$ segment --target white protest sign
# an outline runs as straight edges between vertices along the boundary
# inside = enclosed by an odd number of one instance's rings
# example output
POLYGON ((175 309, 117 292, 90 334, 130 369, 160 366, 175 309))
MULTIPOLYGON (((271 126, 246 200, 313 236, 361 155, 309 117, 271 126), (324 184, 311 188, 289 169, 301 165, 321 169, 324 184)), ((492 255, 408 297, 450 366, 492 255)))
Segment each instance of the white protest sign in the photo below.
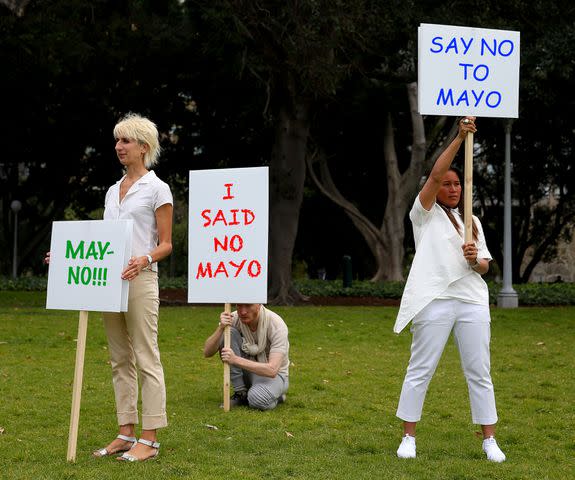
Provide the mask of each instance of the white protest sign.
POLYGON ((61 221, 53 222, 51 240, 46 309, 53 309, 116 312, 127 312, 129 282, 121 279, 121 273, 130 258, 131 251, 133 220, 97 220, 95 221, 61 221))
POLYGON ((246 168, 190 171, 189 204, 188 303, 267 303, 268 215, 268 167, 246 168))
POLYGON ((418 30, 418 110, 422 114, 514 118, 518 117, 520 39, 520 32, 430 24, 421 24, 418 30))

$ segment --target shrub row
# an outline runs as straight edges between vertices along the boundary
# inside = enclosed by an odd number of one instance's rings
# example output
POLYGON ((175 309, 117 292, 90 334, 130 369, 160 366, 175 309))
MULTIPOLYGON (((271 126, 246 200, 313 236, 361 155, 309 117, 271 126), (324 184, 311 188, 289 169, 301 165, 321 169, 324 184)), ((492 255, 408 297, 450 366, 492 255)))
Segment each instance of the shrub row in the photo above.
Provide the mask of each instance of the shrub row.
MULTIPOLYGON (((394 299, 401 298, 404 286, 404 282, 387 282, 373 283, 369 281, 354 281, 350 287, 344 287, 341 280, 330 281, 314 279, 294 280, 295 287, 303 294, 309 296, 323 296, 328 297, 338 296, 371 297, 394 299)), ((513 285, 518 295, 520 305, 575 305, 575 283, 531 283, 513 285)), ((41 291, 46 289, 47 277, 23 277, 15 279, 0 276, 0 290, 7 291, 41 291)), ((187 288, 187 276, 179 277, 160 277, 160 289, 187 288)), ((496 304, 501 285, 493 282, 489 282, 490 302, 496 304)))

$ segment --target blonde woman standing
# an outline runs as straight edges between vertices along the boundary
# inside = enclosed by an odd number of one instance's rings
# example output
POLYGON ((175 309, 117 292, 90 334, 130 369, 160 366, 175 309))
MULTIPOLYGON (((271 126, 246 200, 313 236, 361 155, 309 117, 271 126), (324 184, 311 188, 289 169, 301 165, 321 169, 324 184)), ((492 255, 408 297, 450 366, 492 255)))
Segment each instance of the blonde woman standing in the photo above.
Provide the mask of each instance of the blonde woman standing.
POLYGON ((104 325, 108 341, 119 429, 117 437, 105 447, 94 452, 94 456, 101 457, 122 453, 119 459, 127 461, 142 461, 158 456, 160 445, 157 438, 157 430, 167 426, 165 381, 158 344, 159 293, 157 271, 157 262, 169 256, 172 250, 172 225, 173 199, 169 186, 158 178, 151 168, 156 164, 160 153, 159 137, 156 125, 147 118, 134 114, 129 114, 119 121, 114 128, 115 149, 118 159, 125 169, 125 175, 108 190, 105 199, 104 220, 132 219, 134 223, 132 251, 131 259, 122 274, 122 279, 130 281, 128 311, 124 313, 104 313, 104 325), (141 412, 142 428, 137 440, 135 426, 139 423, 138 400, 138 380, 141 385, 141 412))

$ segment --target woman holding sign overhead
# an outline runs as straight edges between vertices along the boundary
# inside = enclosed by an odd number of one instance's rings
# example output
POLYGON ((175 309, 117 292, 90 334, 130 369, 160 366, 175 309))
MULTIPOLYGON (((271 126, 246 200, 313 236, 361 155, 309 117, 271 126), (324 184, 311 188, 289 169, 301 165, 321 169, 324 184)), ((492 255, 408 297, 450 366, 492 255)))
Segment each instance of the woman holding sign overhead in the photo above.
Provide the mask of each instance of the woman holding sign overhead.
POLYGON ((125 175, 107 191, 105 202, 104 220, 130 219, 134 221, 132 256, 122 274, 122 279, 130 281, 128 311, 124 313, 104 313, 104 324, 108 340, 119 429, 118 436, 105 447, 93 453, 99 457, 122 453, 119 459, 130 461, 141 461, 157 456, 160 445, 157 440, 157 430, 167 426, 165 381, 158 346, 158 327, 159 295, 157 271, 157 262, 169 256, 172 250, 172 223, 173 199, 169 186, 158 178, 150 168, 156 164, 160 153, 159 137, 156 125, 147 118, 134 114, 128 114, 114 128, 116 155, 125 169, 125 175), (135 425, 139 422, 138 405, 138 379, 141 385, 142 427, 140 438, 136 438, 135 425))
POLYGON ((437 159, 410 213, 415 238, 416 252, 403 295, 394 331, 398 333, 411 321, 412 343, 411 354, 398 405, 397 416, 403 420, 404 435, 396 455, 401 458, 414 458, 416 454, 415 433, 417 423, 420 419, 426 392, 449 336, 453 332, 468 386, 473 422, 481 425, 483 433, 483 449, 489 461, 502 462, 506 458, 494 439, 497 417, 493 387, 490 374, 490 320, 488 288, 481 276, 488 271, 491 258, 479 220, 473 216, 473 241, 464 242, 463 198, 460 175, 450 166, 468 132, 476 132, 474 116, 460 120, 458 134, 437 159))

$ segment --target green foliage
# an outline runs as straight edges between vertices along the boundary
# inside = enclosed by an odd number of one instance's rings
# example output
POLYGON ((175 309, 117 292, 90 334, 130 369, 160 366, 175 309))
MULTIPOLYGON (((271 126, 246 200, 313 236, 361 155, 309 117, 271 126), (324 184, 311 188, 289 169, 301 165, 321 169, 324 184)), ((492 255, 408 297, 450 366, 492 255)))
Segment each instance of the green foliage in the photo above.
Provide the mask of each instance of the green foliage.
MULTIPOLYGON (((353 281, 352 286, 345 288, 341 280, 331 281, 312 279, 300 279, 293 282, 296 287, 303 295, 314 297, 374 297, 388 299, 400 299, 403 293, 404 282, 385 282, 353 281)), ((513 286, 518 295, 520 305, 529 306, 575 305, 575 283, 530 283, 528 284, 518 284, 513 286)), ((0 291, 46 291, 47 278, 30 276, 15 279, 0 276, 0 291)), ((160 274, 159 283, 161 289, 187 289, 187 276, 183 275, 171 277, 160 274)), ((488 282, 491 304, 497 304, 497 297, 502 285, 494 282, 488 282)))
MULTIPOLYGON (((47 248, 52 221, 66 218, 87 219, 92 210, 102 206, 106 189, 122 175, 122 168, 115 156, 112 129, 119 117, 129 111, 136 111, 149 116, 158 124, 165 153, 156 171, 161 178, 169 180, 164 172, 166 160, 173 158, 171 130, 186 120, 191 127, 195 115, 186 109, 185 91, 180 80, 193 66, 195 49, 187 50, 193 42, 193 24, 184 21, 181 3, 175 0, 160 2, 61 0, 39 0, 30 3, 23 17, 17 17, 5 8, 0 9, 0 58, 6 74, 0 76, 0 90, 15 101, 5 101, 0 127, 5 144, 0 166, 0 249, 11 249, 14 228, 9 207, 13 198, 22 201, 23 207, 19 215, 20 271, 42 272, 38 259, 47 248)), ((186 161, 172 162, 169 173, 187 170, 191 159, 189 154, 186 161)), ((11 257, 4 255, 0 260, 0 273, 8 272, 11 257)), ((180 145, 189 136, 179 132, 180 145)))
POLYGON ((160 275, 159 280, 159 285, 161 289, 187 289, 187 281, 188 279, 186 275, 181 276, 169 277, 164 275, 164 276, 160 275))
POLYGON ((520 304, 525 305, 575 305, 575 283, 553 283, 549 284, 541 283, 530 283, 528 284, 519 284, 513 287, 518 293, 520 304))
POLYGON ((415 462, 398 459, 395 454, 402 431, 395 410, 409 354, 410 334, 394 335, 391 331, 397 308, 293 307, 276 309, 290 327, 290 388, 286 402, 270 413, 238 408, 226 413, 220 408, 222 368, 218 358, 203 359, 202 342, 217 326, 219 309, 204 307, 161 308, 160 315, 160 346, 167 384, 169 427, 159 432, 161 451, 156 461, 126 465, 112 458, 94 459, 90 453, 110 441, 116 433, 114 401, 105 335, 99 315, 91 313, 89 319, 76 464, 66 463, 66 455, 78 317, 77 312, 48 311, 33 306, 11 305, 3 301, 8 294, 0 291, 0 388, 2 395, 0 422, 1 477, 12 480, 94 479, 115 480, 120 478, 171 479, 292 479, 296 480, 353 479, 542 479, 572 478, 574 444, 569 432, 575 428, 572 403, 575 379, 571 373, 575 358, 570 340, 575 324, 574 308, 494 310, 492 328, 492 370, 499 416, 498 439, 509 460, 496 466, 486 461, 469 414, 468 396, 455 345, 449 342, 428 392, 422 420, 418 427, 418 457, 415 462))
POLYGON ((352 286, 345 288, 341 280, 333 281, 329 281, 313 279, 295 280, 294 284, 302 294, 309 296, 346 296, 375 297, 395 299, 401 298, 404 286, 403 282, 381 282, 359 281, 353 281, 352 286))
MULTIPOLYGON (((16 198, 24 202, 19 217, 21 271, 43 272, 37 259, 47 248, 52 220, 93 218, 90 213, 102 205, 106 188, 122 174, 113 152, 112 128, 119 115, 133 109, 149 116, 159 124, 164 152, 157 172, 185 202, 188 169, 254 166, 268 163, 274 140, 273 120, 284 89, 295 89, 313 101, 310 135, 327 150, 339 186, 370 218, 379 219, 385 197, 381 136, 385 115, 391 111, 396 126, 395 141, 402 171, 407 168, 412 134, 404 83, 416 80, 417 27, 421 22, 444 23, 448 11, 450 24, 521 31, 521 113, 512 130, 514 221, 513 279, 525 282, 536 263, 554 253, 558 239, 572 231, 575 208, 573 169, 573 117, 564 113, 574 108, 572 47, 575 36, 573 2, 533 0, 433 2, 429 1, 317 0, 284 1, 203 0, 191 1, 38 0, 29 3, 21 18, 6 8, 0 8, 0 58, 4 74, 0 76, 0 89, 6 96, 0 121, 4 149, 0 165, 0 250, 10 251, 15 226, 9 203, 16 198), (526 252, 533 252, 533 261, 521 271, 526 252)), ((334 279, 342 255, 350 254, 362 279, 373 275, 371 254, 347 218, 334 206, 322 207, 316 197, 303 203, 296 256, 314 268, 325 267, 334 279), (326 247, 325 232, 339 230, 326 247)), ((482 119, 479 125, 480 156, 476 158, 475 194, 483 209, 484 225, 493 257, 502 266, 503 129, 500 119, 482 119)), ((185 259, 179 247, 171 274, 181 274, 185 259)), ((0 256, 0 274, 10 272, 10 255, 0 256)), ((174 230, 175 239, 184 232, 174 230)))
POLYGON ((0 291, 45 291, 47 287, 47 277, 29 276, 23 276, 16 278, 0 276, 0 291))

